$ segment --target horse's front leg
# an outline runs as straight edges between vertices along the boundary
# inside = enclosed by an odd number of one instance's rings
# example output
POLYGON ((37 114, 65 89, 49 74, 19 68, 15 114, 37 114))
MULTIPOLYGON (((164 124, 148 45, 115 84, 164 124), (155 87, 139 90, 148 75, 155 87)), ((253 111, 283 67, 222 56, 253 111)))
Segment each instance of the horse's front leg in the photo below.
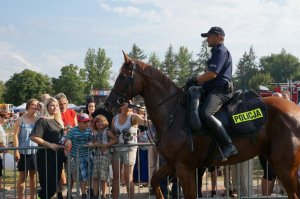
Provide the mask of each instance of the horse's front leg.
POLYGON ((196 197, 196 186, 195 173, 195 169, 190 167, 187 165, 180 163, 175 166, 176 171, 176 175, 179 179, 180 183, 181 184, 184 196, 185 199, 195 199, 196 197))
POLYGON ((157 199, 164 199, 164 197, 161 191, 160 187, 160 183, 161 179, 169 175, 170 175, 174 174, 174 170, 172 166, 165 162, 164 162, 157 171, 155 171, 151 179, 151 186, 155 193, 157 199))

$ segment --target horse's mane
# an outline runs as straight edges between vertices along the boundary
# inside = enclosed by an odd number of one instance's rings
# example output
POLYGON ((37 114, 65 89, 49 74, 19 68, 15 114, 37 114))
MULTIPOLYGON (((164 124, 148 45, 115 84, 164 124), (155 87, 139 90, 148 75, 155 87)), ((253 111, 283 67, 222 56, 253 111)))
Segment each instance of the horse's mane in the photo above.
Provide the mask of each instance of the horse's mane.
POLYGON ((144 73, 142 73, 148 77, 150 77, 155 80, 156 80, 168 90, 173 86, 174 86, 179 89, 179 87, 166 75, 159 70, 152 66, 143 62, 138 60, 134 60, 138 69, 144 71, 144 73))

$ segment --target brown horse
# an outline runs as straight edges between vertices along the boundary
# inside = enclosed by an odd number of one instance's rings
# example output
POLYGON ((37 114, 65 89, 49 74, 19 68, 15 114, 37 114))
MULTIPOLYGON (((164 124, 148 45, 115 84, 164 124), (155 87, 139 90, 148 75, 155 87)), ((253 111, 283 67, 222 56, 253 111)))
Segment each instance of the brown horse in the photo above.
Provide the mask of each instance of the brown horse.
MULTIPOLYGON (((159 153, 165 158, 166 162, 154 175, 151 181, 151 185, 155 190, 157 198, 163 198, 159 185, 159 180, 166 175, 174 174, 179 178, 183 191, 185 199, 192 199, 196 198, 196 190, 195 169, 204 163, 212 139, 208 136, 190 136, 182 127, 185 121, 186 113, 186 108, 179 103, 181 94, 184 92, 178 87, 167 77, 158 70, 140 61, 130 59, 124 52, 124 57, 125 61, 121 68, 120 73, 109 96, 106 101, 109 107, 118 107, 117 100, 120 96, 129 99, 137 95, 141 95, 144 99, 145 105, 149 114, 150 118, 157 130, 158 148, 159 153)), ((267 97, 262 99, 266 106, 268 116, 264 125, 256 135, 254 142, 252 137, 240 138, 232 138, 235 145, 240 153, 231 157, 225 162, 212 161, 212 165, 222 165, 233 164, 245 161, 261 154, 265 156, 273 168, 277 176, 283 184, 287 192, 289 198, 298 198, 300 195, 300 184, 297 178, 297 172, 300 162, 300 108, 293 103, 286 100, 274 97, 267 97)))

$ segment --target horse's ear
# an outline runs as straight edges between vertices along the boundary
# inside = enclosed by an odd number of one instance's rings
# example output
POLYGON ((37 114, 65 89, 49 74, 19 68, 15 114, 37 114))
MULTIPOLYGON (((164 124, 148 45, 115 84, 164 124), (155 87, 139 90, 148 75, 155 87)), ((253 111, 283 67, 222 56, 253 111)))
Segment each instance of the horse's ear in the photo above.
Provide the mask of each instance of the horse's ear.
POLYGON ((122 50, 124 57, 124 63, 131 63, 132 61, 128 55, 122 50))

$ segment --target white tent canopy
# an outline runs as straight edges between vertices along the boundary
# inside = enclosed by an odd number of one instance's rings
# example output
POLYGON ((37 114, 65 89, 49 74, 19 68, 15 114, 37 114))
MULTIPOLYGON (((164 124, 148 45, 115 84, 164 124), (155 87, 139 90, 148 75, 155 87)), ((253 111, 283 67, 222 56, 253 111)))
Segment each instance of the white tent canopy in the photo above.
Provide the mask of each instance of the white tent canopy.
POLYGON ((24 103, 16 107, 14 107, 14 111, 23 112, 26 110, 26 103, 24 103))
POLYGON ((77 111, 80 110, 81 107, 71 103, 70 105, 69 103, 67 108, 69 109, 73 109, 77 111))
MULTIPOLYGON (((26 108, 26 103, 24 103, 16 107, 14 107, 14 111, 20 112, 24 112, 26 108)), ((71 109, 77 110, 81 108, 80 107, 74 104, 71 103, 67 105, 69 106, 66 108, 71 109)))
POLYGON ((265 86, 260 85, 259 88, 259 90, 264 90, 268 91, 270 89, 265 86))

